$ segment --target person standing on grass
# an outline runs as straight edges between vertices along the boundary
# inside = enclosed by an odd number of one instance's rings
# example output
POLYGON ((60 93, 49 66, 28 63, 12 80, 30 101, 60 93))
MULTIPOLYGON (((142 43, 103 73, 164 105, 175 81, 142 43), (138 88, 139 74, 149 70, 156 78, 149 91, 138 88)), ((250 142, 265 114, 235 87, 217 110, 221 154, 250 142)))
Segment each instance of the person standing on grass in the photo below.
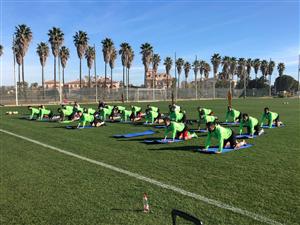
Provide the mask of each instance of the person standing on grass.
POLYGON ((240 123, 239 130, 240 135, 241 135, 243 131, 243 127, 246 127, 247 129, 247 134, 251 135, 251 136, 255 135, 259 135, 263 134, 264 131, 259 124, 258 120, 256 118, 252 117, 245 113, 242 115, 242 119, 240 123))
POLYGON ((169 142, 174 142, 175 138, 184 140, 188 140, 195 137, 195 138, 199 137, 194 133, 190 133, 188 128, 185 123, 180 123, 172 121, 168 118, 165 118, 164 120, 166 127, 166 128, 164 136, 164 141, 166 141, 169 132, 173 133, 172 134, 172 141, 169 142))
POLYGON ((235 135, 235 134, 231 128, 226 128, 219 125, 214 124, 216 123, 210 122, 208 124, 207 122, 208 135, 205 144, 205 148, 202 150, 208 150, 209 147, 211 143, 211 138, 213 137, 217 139, 218 141, 218 151, 215 153, 222 153, 223 148, 232 148, 237 149, 244 145, 246 145, 246 143, 244 140, 240 142, 237 141, 235 135))
POLYGON ((47 116, 50 120, 53 116, 53 114, 52 110, 48 109, 46 109, 44 105, 41 105, 39 109, 39 120, 41 120, 45 117, 43 116, 47 116))
POLYGON ((35 108, 31 106, 28 106, 28 110, 29 110, 31 115, 30 115, 29 119, 31 120, 35 118, 34 117, 38 118, 40 111, 38 108, 35 108))
POLYGON ((267 124, 269 128, 271 128, 273 124, 277 127, 278 127, 283 124, 282 123, 279 119, 279 114, 275 112, 271 112, 268 107, 265 107, 264 110, 264 112, 261 119, 261 126, 263 126, 266 119, 268 120, 268 124, 267 124))
POLYGON ((90 125, 95 127, 99 127, 105 124, 105 122, 99 119, 96 119, 95 116, 88 113, 83 113, 82 111, 78 111, 78 116, 80 117, 79 122, 77 128, 84 128, 87 122, 91 124, 90 125), (83 124, 82 125, 82 126, 79 125, 83 124))
POLYGON ((241 118, 242 115, 240 111, 234 109, 230 106, 229 105, 227 111, 226 115, 226 119, 225 122, 228 122, 229 118, 232 118, 232 122, 240 122, 241 118))

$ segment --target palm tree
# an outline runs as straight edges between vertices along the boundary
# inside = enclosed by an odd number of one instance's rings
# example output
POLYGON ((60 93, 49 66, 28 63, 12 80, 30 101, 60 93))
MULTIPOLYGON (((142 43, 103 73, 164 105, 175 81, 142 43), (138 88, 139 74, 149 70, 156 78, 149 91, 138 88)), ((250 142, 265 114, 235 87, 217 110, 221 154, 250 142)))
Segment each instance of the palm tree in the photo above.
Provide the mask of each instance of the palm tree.
POLYGON ((243 58, 239 58, 238 63, 237 72, 238 76, 240 79, 241 81, 243 78, 244 82, 244 99, 246 96, 246 69, 247 61, 243 58))
POLYGON ((85 52, 85 58, 87 59, 88 73, 88 87, 91 88, 91 77, 90 70, 92 69, 95 58, 95 51, 94 47, 88 46, 85 52))
POLYGON ((221 63, 222 63, 223 67, 222 72, 223 76, 222 79, 227 80, 229 79, 230 66, 231 58, 228 56, 224 56, 221 63))
POLYGON ((271 60, 270 60, 268 68, 269 80, 269 95, 271 98, 271 77, 273 73, 275 66, 275 62, 271 60))
POLYGON ((215 53, 211 58, 211 62, 213 66, 214 79, 213 90, 213 98, 215 98, 215 85, 217 77, 218 69, 218 68, 221 63, 221 56, 217 53, 215 53))
POLYGON ((179 90, 180 86, 180 77, 184 63, 184 60, 182 58, 178 58, 175 63, 176 64, 176 68, 178 73, 178 80, 177 87, 179 90))
POLYGON ((65 82, 65 78, 64 71, 66 67, 67 63, 68 60, 70 56, 70 52, 68 48, 64 46, 62 46, 60 50, 59 55, 61 61, 62 69, 62 82, 64 87, 65 82))
POLYGON ((237 63, 237 59, 235 57, 231 57, 230 60, 230 69, 229 67, 230 75, 230 79, 229 77, 230 85, 230 93, 232 93, 232 80, 234 76, 235 72, 236 74, 237 63))
POLYGON ((48 40, 51 45, 52 53, 54 57, 54 86, 56 89, 56 64, 57 58, 59 54, 59 50, 62 45, 64 41, 64 34, 61 30, 60 28, 54 27, 52 29, 48 31, 49 40, 48 40))
POLYGON ((255 80, 257 80, 257 74, 260 68, 261 64, 261 63, 260 59, 256 58, 255 60, 254 58, 253 64, 255 75, 255 80))
POLYGON ((189 74, 191 68, 191 64, 189 62, 185 62, 184 66, 185 78, 185 88, 187 88, 188 80, 187 82, 189 74))
POLYGON ((211 67, 209 63, 205 62, 204 61, 203 67, 205 80, 206 79, 209 77, 210 70, 211 72, 211 67))
POLYGON ((37 49, 37 53, 39 57, 41 66, 42 68, 42 86, 43 94, 43 98, 45 97, 44 82, 44 67, 46 63, 47 58, 49 55, 49 48, 47 44, 48 43, 42 42, 38 44, 37 49))
POLYGON ((197 100, 197 93, 198 95, 197 86, 198 82, 197 81, 197 77, 200 66, 200 64, 199 60, 196 59, 193 63, 192 65, 194 73, 194 77, 195 81, 194 79, 195 87, 195 94, 197 100))
POLYGON ((261 71, 263 76, 266 77, 268 73, 269 65, 268 66, 268 61, 264 60, 261 61, 260 69, 261 71))
POLYGON ((0 45, 0 58, 3 54, 3 47, 4 46, 0 45))
POLYGON ((161 59, 159 55, 158 54, 154 54, 153 57, 152 61, 153 65, 152 75, 152 79, 153 83, 152 84, 153 88, 155 88, 155 77, 157 76, 157 72, 159 64, 161 61, 161 59))
POLYGON ((246 67, 247 75, 247 79, 249 79, 250 78, 251 70, 253 66, 253 62, 251 58, 248 58, 246 62, 246 67))
POLYGON ((285 69, 285 64, 283 63, 279 63, 277 67, 277 69, 280 77, 281 76, 282 76, 285 69))
POLYGON ((129 74, 132 63, 134 59, 134 55, 135 57, 133 49, 129 46, 128 51, 128 58, 126 66, 126 74, 127 86, 126 84, 127 90, 127 95, 126 95, 127 97, 126 98, 128 102, 129 89, 129 85, 130 83, 129 78, 129 74))
POLYGON ((115 67, 115 63, 117 56, 117 52, 115 48, 112 50, 112 51, 109 62, 110 67, 111 71, 111 84, 110 88, 112 89, 113 87, 113 68, 115 67))
POLYGON ((121 55, 121 59, 123 68, 123 89, 125 85, 125 69, 128 63, 128 61, 129 47, 130 47, 128 43, 124 42, 125 43, 121 43, 119 53, 121 55))
POLYGON ((77 31, 73 37, 74 40, 73 41, 77 50, 77 54, 79 58, 80 63, 79 68, 79 74, 80 84, 80 88, 82 88, 82 58, 84 57, 86 49, 87 49, 88 45, 88 41, 89 39, 86 32, 82 31, 77 31))
POLYGON ((21 81, 21 73, 22 57, 21 52, 19 47, 18 44, 17 44, 15 39, 14 39, 12 48, 14 57, 18 65, 18 86, 20 85, 21 81))
POLYGON ((102 43, 102 48, 103 56, 105 64, 105 73, 104 88, 106 89, 107 70, 107 64, 109 63, 111 55, 114 49, 114 45, 113 41, 109 38, 105 38, 101 43, 102 43))
POLYGON ((168 80, 170 72, 170 71, 172 67, 173 63, 173 61, 171 57, 166 57, 164 60, 164 64, 167 76, 166 83, 167 81, 167 90, 168 92, 169 84, 169 78, 168 80))
POLYGON ((149 43, 145 43, 140 46, 141 51, 140 54, 142 54, 142 60, 144 67, 145 71, 144 78, 144 85, 146 88, 146 83, 147 73, 149 69, 150 63, 152 62, 153 52, 153 48, 149 43))
POLYGON ((22 67, 22 80, 23 86, 25 81, 24 74, 24 58, 29 47, 29 45, 32 40, 32 33, 31 28, 24 24, 20 25, 19 24, 16 28, 15 26, 15 42, 19 49, 19 54, 21 55, 22 67))

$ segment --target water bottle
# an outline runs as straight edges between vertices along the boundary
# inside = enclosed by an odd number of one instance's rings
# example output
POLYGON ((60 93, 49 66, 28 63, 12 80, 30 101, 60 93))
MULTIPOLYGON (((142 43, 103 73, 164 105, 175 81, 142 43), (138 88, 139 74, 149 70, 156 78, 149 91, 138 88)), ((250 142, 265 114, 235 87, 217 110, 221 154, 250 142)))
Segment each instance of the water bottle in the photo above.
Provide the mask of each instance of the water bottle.
POLYGON ((144 212, 144 213, 148 213, 149 211, 148 197, 146 193, 144 193, 143 198, 144 212))

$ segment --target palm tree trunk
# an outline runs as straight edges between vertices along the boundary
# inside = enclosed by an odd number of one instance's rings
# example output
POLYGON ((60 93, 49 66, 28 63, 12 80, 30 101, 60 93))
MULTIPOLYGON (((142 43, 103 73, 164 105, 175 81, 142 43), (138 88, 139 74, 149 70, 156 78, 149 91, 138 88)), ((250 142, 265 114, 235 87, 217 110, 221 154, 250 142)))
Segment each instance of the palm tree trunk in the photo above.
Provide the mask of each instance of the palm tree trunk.
POLYGON ((198 97, 198 93, 196 92, 198 92, 197 88, 198 90, 197 83, 197 74, 195 74, 195 95, 196 101, 198 97))
POLYGON ((22 57, 22 82, 24 86, 24 57, 22 57))
POLYGON ((112 90, 113 86, 113 68, 111 68, 111 85, 110 87, 112 90))
MULTIPOLYGON (((19 63, 18 65, 18 88, 20 88, 21 78, 21 67, 19 63)), ((20 89, 19 90, 20 92, 20 89)))
POLYGON ((54 56, 54 88, 56 88, 56 56, 54 56))
POLYGON ((127 82, 126 89, 127 87, 126 95, 127 103, 129 99, 129 68, 127 68, 126 71, 126 78, 127 82))
POLYGON ((125 86, 125 66, 123 66, 123 90, 125 86))
POLYGON ((65 79, 64 74, 64 68, 63 66, 62 73, 63 86, 64 88, 65 81, 64 77, 65 79))
POLYGON ((187 90, 187 77, 185 80, 185 87, 187 90))
POLYGON ((42 88, 43 96, 43 100, 45 98, 45 94, 44 81, 44 66, 42 66, 42 88))
POLYGON ((180 86, 180 75, 182 74, 178 73, 178 80, 177 87, 179 90, 180 86))
POLYGON ((105 91, 106 90, 106 86, 107 72, 107 63, 105 63, 105 74, 104 87, 105 91))
POLYGON ((89 81, 89 88, 91 88, 91 80, 90 71, 90 67, 88 71, 89 81))
POLYGON ((271 75, 269 75, 269 97, 271 97, 271 75))
POLYGON ((80 57, 80 69, 79 67, 80 72, 79 76, 80 82, 80 88, 82 88, 82 62, 80 57))

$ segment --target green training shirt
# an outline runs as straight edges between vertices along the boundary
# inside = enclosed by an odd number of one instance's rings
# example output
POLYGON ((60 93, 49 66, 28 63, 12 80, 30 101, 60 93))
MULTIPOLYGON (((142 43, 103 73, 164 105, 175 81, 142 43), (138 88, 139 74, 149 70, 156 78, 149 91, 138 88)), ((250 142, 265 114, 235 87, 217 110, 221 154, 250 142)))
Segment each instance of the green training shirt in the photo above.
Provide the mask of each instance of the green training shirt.
POLYGON ((258 125, 258 120, 256 118, 249 116, 249 119, 247 121, 241 120, 239 128, 239 133, 242 134, 243 129, 244 125, 245 127, 249 127, 250 129, 250 135, 253 135, 255 131, 254 127, 257 125, 258 125))
POLYGON ((167 137, 168 133, 171 132, 172 134, 172 139, 175 139, 177 131, 178 132, 182 132, 184 130, 185 126, 185 124, 183 123, 171 122, 169 126, 167 127, 166 128, 165 133, 165 137, 167 137))
POLYGON ((273 121, 278 117, 278 113, 269 111, 269 113, 268 114, 264 113, 263 114, 261 120, 261 126, 265 125, 264 124, 264 122, 266 119, 270 122, 269 123, 268 125, 271 129, 273 121))
POLYGON ((233 122, 237 121, 236 120, 240 115, 240 111, 238 111, 234 109, 230 110, 232 111, 227 111, 226 116, 226 121, 224 122, 228 122, 229 117, 233 118, 233 122))
POLYGON ((205 144, 205 150, 206 148, 207 150, 211 143, 211 137, 213 137, 217 139, 218 140, 219 152, 221 152, 223 148, 224 142, 224 140, 228 139, 232 134, 232 130, 230 128, 226 128, 216 124, 215 129, 213 132, 208 132, 208 135, 205 144))

